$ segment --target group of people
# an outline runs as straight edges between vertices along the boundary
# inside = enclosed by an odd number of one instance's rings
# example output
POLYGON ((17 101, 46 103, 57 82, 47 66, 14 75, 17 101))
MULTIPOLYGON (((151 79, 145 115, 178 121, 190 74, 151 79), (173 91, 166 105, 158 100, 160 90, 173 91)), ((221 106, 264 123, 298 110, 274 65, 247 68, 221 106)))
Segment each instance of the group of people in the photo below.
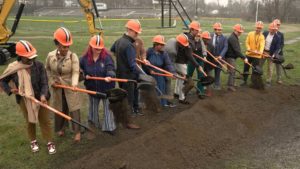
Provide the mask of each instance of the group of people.
MULTIPOLYGON (((69 49, 73 42, 71 31, 63 27, 58 28, 54 33, 54 42, 56 49, 49 53, 44 64, 36 60, 37 52, 35 48, 30 42, 23 40, 17 42, 16 47, 17 61, 11 63, 0 77, 1 87, 8 95, 14 94, 26 120, 32 153, 39 151, 39 145, 36 139, 36 123, 40 124, 42 135, 47 141, 48 154, 54 154, 56 150, 53 140, 49 110, 32 101, 32 97, 44 104, 48 104, 50 97, 52 101, 52 107, 59 111, 70 115, 72 119, 80 122, 80 116, 81 102, 79 93, 74 91, 57 87, 57 85, 64 85, 77 88, 81 78, 87 90, 104 93, 117 86, 112 78, 117 78, 141 81, 140 74, 146 74, 153 77, 156 81, 158 95, 174 95, 180 104, 189 104, 185 93, 182 89, 185 84, 184 78, 192 77, 196 68, 198 80, 207 75, 211 75, 213 70, 215 77, 213 88, 217 90, 221 89, 220 75, 222 66, 226 62, 234 67, 228 67, 229 74, 228 81, 228 90, 235 91, 235 66, 236 58, 240 57, 245 61, 244 74, 249 71, 249 64, 262 66, 266 59, 268 64, 267 84, 271 84, 273 65, 271 58, 278 54, 282 54, 283 42, 283 34, 279 31, 280 21, 276 20, 269 25, 269 30, 262 33, 263 25, 262 21, 256 22, 255 31, 249 33, 246 42, 246 57, 241 51, 239 37, 244 31, 243 26, 238 24, 233 27, 233 32, 228 39, 222 33, 222 23, 213 24, 214 33, 202 32, 200 23, 196 21, 190 23, 188 32, 182 33, 166 42, 163 35, 157 35, 152 38, 153 46, 146 50, 143 42, 138 36, 142 31, 140 21, 131 19, 125 25, 126 31, 121 38, 114 42, 109 52, 105 47, 103 38, 99 35, 92 36, 84 55, 80 58, 69 49), (162 75, 162 72, 149 66, 150 64, 168 71, 176 77, 182 76, 176 79, 174 94, 171 89, 171 78, 162 75), (103 77, 103 81, 90 79, 92 77, 103 77), (206 61, 211 62, 218 66, 208 65, 206 61), (195 58, 194 55, 202 57, 203 59, 195 58), (270 56, 270 58, 263 57, 270 56)), ((97 95, 89 94, 88 124, 112 134, 117 126, 107 98, 97 95), (102 125, 99 120, 99 105, 101 100, 103 104, 104 116, 102 125)), ((123 126, 129 129, 140 129, 138 125, 133 124, 130 118, 139 115, 143 115, 140 108, 141 97, 136 83, 126 83, 122 82, 117 85, 127 92, 129 111, 124 113, 128 119, 123 126)), ((56 114, 54 129, 58 136, 64 136, 68 125, 68 120, 56 114)), ((200 99, 211 95, 211 86, 204 87, 201 82, 198 82, 196 88, 200 99)), ((72 123, 72 128, 74 132, 74 141, 79 142, 81 138, 80 125, 72 123)), ((175 107, 173 100, 161 99, 160 104, 165 107, 175 107)), ((277 82, 282 84, 279 68, 276 64, 277 72, 277 82)), ((247 75, 245 75, 243 85, 247 85, 247 75)))

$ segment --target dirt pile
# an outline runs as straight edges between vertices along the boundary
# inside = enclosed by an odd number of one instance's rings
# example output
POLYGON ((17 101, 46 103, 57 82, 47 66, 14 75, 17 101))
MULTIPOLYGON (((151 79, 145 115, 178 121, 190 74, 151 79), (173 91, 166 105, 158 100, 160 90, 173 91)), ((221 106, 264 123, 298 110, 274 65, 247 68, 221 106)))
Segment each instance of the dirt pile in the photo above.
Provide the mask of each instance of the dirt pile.
MULTIPOLYGON (((300 108, 299 104, 300 98, 300 87, 284 86, 274 86, 263 92, 247 88, 242 88, 233 93, 223 93, 208 99, 197 101, 194 105, 187 109, 178 113, 171 115, 162 122, 157 121, 148 122, 144 119, 142 126, 148 129, 137 135, 131 134, 131 138, 125 138, 117 135, 113 139, 125 139, 112 146, 95 146, 93 150, 84 156, 65 165, 63 168, 95 168, 116 169, 120 168, 141 169, 174 169, 219 168, 243 168, 247 167, 258 168, 268 168, 274 166, 281 168, 285 168, 287 163, 281 159, 292 160, 289 166, 300 163, 297 159, 300 159, 296 152, 300 150, 300 135, 299 131, 300 108), (283 159, 281 154, 285 155, 283 159)), ((164 111, 161 115, 156 116, 157 119, 164 117, 164 111)))

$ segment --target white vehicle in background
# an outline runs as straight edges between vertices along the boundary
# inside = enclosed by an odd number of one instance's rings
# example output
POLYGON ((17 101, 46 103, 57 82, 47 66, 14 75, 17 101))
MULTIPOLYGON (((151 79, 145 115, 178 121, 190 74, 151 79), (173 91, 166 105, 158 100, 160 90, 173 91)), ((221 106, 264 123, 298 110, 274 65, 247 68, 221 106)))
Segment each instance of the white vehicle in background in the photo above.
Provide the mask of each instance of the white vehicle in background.
POLYGON ((107 5, 106 3, 96 3, 97 10, 100 11, 104 11, 108 10, 107 5))

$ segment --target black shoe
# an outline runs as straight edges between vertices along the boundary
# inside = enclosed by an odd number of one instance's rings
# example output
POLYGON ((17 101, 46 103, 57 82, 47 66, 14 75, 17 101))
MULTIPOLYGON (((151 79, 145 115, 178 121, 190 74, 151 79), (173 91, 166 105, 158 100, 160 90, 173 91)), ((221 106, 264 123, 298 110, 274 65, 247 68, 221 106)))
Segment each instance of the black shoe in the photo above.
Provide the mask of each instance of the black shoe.
POLYGON ((183 100, 179 100, 179 103, 187 105, 191 103, 189 102, 185 99, 183 100))
POLYGON ((116 134, 115 131, 103 131, 103 132, 112 136, 114 136, 116 134))
POLYGON ((174 95, 173 95, 175 99, 179 99, 179 95, 174 93, 174 95))
POLYGON ((198 98, 202 100, 205 99, 205 95, 199 94, 198 93, 198 98))

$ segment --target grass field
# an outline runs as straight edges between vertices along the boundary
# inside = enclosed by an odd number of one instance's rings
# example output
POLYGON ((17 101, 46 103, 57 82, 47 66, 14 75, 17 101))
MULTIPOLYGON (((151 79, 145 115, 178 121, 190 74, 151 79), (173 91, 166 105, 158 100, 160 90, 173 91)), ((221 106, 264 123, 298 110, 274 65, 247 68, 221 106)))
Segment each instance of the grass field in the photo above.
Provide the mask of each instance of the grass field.
MULTIPOLYGON (((0 133, 2 133, 0 136, 0 168, 20 168, 24 169, 41 168, 51 168, 54 162, 59 163, 65 163, 59 158, 62 153, 74 157, 82 155, 82 152, 77 152, 72 143, 71 135, 68 135, 67 138, 61 139, 55 138, 58 152, 52 156, 48 155, 44 141, 40 141, 41 151, 36 154, 30 153, 29 142, 27 138, 26 127, 24 123, 24 119, 21 114, 13 96, 8 97, 4 94, 0 94, 0 133)), ((79 21, 77 22, 43 22, 21 21, 16 34, 11 40, 14 41, 21 39, 29 40, 37 48, 39 56, 38 59, 44 62, 48 52, 52 51, 55 47, 52 40, 53 33, 55 29, 61 26, 65 26, 72 32, 74 39, 74 43, 71 50, 81 56, 87 45, 89 36, 84 18, 80 17, 76 18, 55 18, 23 17, 26 19, 55 19, 71 21, 79 21)), ((166 39, 173 37, 182 32, 183 26, 179 20, 176 28, 165 29, 157 28, 161 25, 159 20, 141 20, 143 31, 141 36, 145 42, 146 47, 150 47, 152 37, 157 34, 165 35, 166 39)), ((298 56, 300 56, 300 41, 291 45, 285 46, 285 51, 286 63, 291 62, 297 68, 288 72, 292 79, 283 78, 284 82, 290 84, 300 84, 300 72, 298 69, 300 62, 298 56)), ((115 40, 119 38, 125 30, 124 27, 126 21, 103 20, 104 30, 105 47, 109 48, 115 40)), ((224 33, 227 35, 232 32, 232 26, 237 22, 234 20, 207 19, 201 20, 202 30, 212 31, 211 25, 216 21, 222 21, 224 28, 224 33)), ((299 25, 287 25, 283 24, 282 29, 285 33, 286 40, 292 39, 296 37, 300 36, 300 32, 299 25)), ((246 32, 253 31, 253 23, 245 22, 240 22, 245 26, 246 32)), ((82 112, 83 121, 86 119, 87 107, 84 101, 82 112)), ((244 51, 244 41, 247 33, 244 33, 241 38, 242 47, 244 51)), ((88 141, 84 140, 79 146, 88 146, 88 141)), ((221 82, 225 85, 225 79, 227 78, 223 73, 221 82)), ((3 72, 6 66, 0 66, 0 72, 3 72)), ((238 61, 240 71, 242 68, 241 61, 238 61)), ((38 140, 41 140, 40 132, 38 130, 38 140)), ((13 22, 9 21, 9 25, 13 22)))

